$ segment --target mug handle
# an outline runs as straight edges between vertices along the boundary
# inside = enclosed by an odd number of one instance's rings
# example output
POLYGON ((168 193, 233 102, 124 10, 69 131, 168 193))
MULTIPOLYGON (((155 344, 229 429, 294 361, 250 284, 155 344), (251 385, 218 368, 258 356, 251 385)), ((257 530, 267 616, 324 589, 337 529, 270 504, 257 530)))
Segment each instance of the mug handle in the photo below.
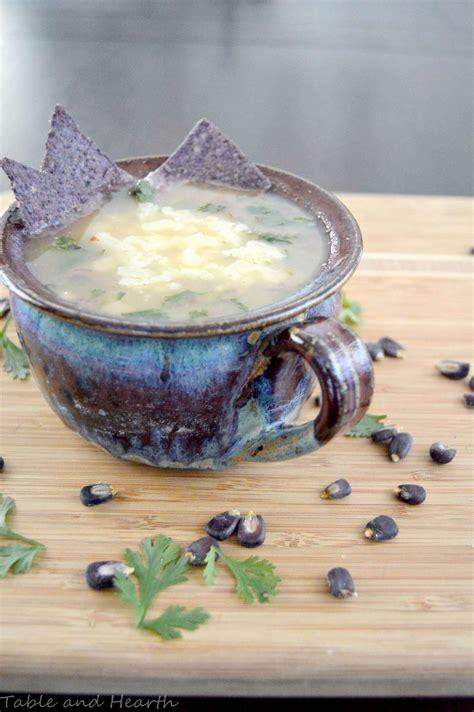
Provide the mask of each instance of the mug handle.
POLYGON ((305 359, 316 375, 321 387, 322 399, 319 413, 315 420, 301 425, 281 425, 266 431, 245 448, 244 460, 269 461, 287 459, 306 454, 323 446, 340 431, 357 423, 366 411, 373 393, 373 374, 372 361, 364 344, 354 332, 336 319, 328 318, 314 320, 305 327, 292 327, 280 333, 263 354, 266 359, 287 352, 296 352, 305 359))

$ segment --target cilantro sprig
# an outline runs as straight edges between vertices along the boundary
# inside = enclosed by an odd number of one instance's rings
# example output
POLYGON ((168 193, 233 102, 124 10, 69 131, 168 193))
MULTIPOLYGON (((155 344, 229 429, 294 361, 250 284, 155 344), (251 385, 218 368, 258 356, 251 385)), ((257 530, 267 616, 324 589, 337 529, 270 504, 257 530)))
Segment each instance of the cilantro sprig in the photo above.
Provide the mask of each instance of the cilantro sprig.
POLYGON ((278 243, 291 244, 295 236, 294 235, 274 233, 272 232, 262 232, 257 234, 257 238, 266 242, 271 243, 278 243))
POLYGON ((66 235, 61 235, 55 239, 53 244, 54 248, 64 250, 77 250, 82 249, 80 245, 70 236, 66 235))
POLYGON ((358 302, 350 300, 345 292, 343 292, 341 310, 339 314, 339 320, 344 323, 350 326, 358 326, 361 322, 362 307, 358 302))
POLYGON ((211 203, 207 203, 199 207, 198 210, 200 212, 213 213, 217 213, 221 212, 226 209, 225 208, 226 206, 218 204, 211 203))
POLYGON ((189 313, 189 318, 194 321, 203 317, 208 317, 209 313, 207 309, 196 309, 194 310, 190 310, 189 313))
POLYGON ((160 534, 153 543, 149 537, 144 540, 138 552, 126 549, 124 558, 128 566, 132 567, 137 584, 123 572, 117 571, 114 577, 114 584, 121 599, 134 610, 136 628, 150 630, 167 639, 181 638, 181 629, 194 630, 209 618, 208 613, 201 608, 187 609, 181 606, 169 606, 158 618, 146 619, 147 614, 156 596, 165 589, 188 580, 185 574, 190 570, 188 555, 182 553, 180 546, 164 535, 160 534))
POLYGON ((227 567, 233 576, 236 584, 235 589, 238 595, 247 603, 253 603, 255 599, 261 603, 270 602, 278 593, 278 585, 281 580, 275 573, 275 566, 268 560, 255 556, 242 560, 237 559, 212 546, 205 558, 206 565, 203 573, 205 581, 209 585, 214 584, 217 573, 216 560, 220 559, 227 567))
POLYGON ((388 416, 384 415, 377 415, 365 414, 361 420, 350 430, 344 435, 347 437, 370 437, 372 433, 381 428, 384 424, 382 421, 388 416))
POLYGON ((202 608, 195 608, 189 610, 182 606, 175 605, 167 608, 158 618, 143 622, 142 626, 144 629, 151 630, 167 640, 180 638, 182 637, 180 629, 194 631, 210 617, 202 608))
POLYGON ((227 301, 238 307, 241 311, 248 311, 248 307, 239 299, 234 297, 230 298, 228 298, 227 301))
POLYGON ((133 188, 129 191, 130 195, 138 201, 144 203, 149 202, 153 202, 154 198, 155 192, 150 182, 146 179, 140 179, 133 188))
POLYGON ((258 222, 268 227, 292 226, 295 223, 314 223, 314 217, 298 215, 292 216, 285 216, 276 208, 261 204, 247 206, 247 211, 255 216, 257 221, 258 222))
POLYGON ((23 349, 10 340, 6 333, 8 327, 11 320, 11 316, 6 321, 0 332, 0 350, 3 350, 4 364, 4 370, 12 375, 14 379, 24 380, 29 376, 30 370, 30 365, 27 357, 23 349))
POLYGON ((30 570, 33 564, 35 556, 41 551, 45 549, 44 545, 32 539, 26 537, 12 530, 7 524, 6 520, 8 515, 15 506, 15 501, 9 496, 4 497, 0 494, 0 536, 14 541, 6 545, 0 546, 0 578, 4 578, 10 570, 14 574, 20 574, 25 573, 30 570))
POLYGON ((167 303, 178 303, 183 301, 187 301, 192 299, 200 293, 193 290, 184 290, 173 294, 166 297, 164 301, 167 303))

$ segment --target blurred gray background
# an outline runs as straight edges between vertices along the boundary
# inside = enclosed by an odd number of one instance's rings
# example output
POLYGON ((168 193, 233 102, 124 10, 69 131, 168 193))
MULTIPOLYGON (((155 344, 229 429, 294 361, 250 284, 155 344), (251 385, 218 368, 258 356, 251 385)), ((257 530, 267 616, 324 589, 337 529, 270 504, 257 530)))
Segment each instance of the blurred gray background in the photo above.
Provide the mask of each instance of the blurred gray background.
MULTIPOLYGON (((472 2, 457 0, 0 0, 3 40, 0 92, 2 107, 2 153, 39 167, 50 116, 55 103, 63 103, 87 133, 113 158, 171 151, 200 116, 211 118, 255 160, 296 172, 332 190, 437 194, 472 194, 472 2)), ((9 186, 2 174, 0 190, 9 186)))

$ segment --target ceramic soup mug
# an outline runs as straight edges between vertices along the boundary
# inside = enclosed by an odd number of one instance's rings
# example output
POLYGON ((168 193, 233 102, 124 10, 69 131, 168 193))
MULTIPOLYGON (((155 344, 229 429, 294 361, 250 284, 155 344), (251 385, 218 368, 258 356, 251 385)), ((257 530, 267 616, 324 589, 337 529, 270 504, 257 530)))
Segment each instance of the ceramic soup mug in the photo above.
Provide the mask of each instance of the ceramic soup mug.
MULTIPOLYGON (((254 312, 203 324, 139 324, 87 312, 61 300, 35 279, 24 263, 22 226, 14 204, 3 217, 0 274, 11 292, 11 304, 20 339, 44 397, 67 426, 116 457, 160 467, 219 469, 241 461, 274 461, 298 456, 320 448, 339 432, 358 422, 367 408, 373 391, 373 369, 365 346, 353 332, 337 320, 340 303, 340 288, 358 265, 362 249, 361 233, 352 215, 337 198, 312 183, 282 171, 260 166, 273 182, 273 190, 298 203, 322 221, 331 245, 326 269, 296 295, 254 312), (317 377, 322 390, 321 409, 313 421, 295 425, 300 408, 312 391, 317 377)), ((118 165, 139 177, 158 167, 166 157, 124 160, 118 165)))

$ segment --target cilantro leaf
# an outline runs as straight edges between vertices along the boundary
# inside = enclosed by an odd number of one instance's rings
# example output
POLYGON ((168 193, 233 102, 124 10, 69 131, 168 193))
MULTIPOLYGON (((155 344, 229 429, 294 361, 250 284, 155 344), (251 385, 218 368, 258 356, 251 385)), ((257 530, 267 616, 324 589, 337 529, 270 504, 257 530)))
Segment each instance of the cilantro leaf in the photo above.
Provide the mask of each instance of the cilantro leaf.
POLYGON ((6 316, 7 316, 10 311, 10 303, 8 298, 0 298, 0 319, 2 319, 6 316))
POLYGON ((286 234, 281 234, 269 232, 262 233, 257 233, 258 239, 263 240, 269 243, 280 243, 291 244, 291 243, 295 236, 286 234))
POLYGON ((43 547, 28 545, 23 545, 16 543, 12 543, 4 546, 0 546, 0 578, 4 578, 11 569, 13 574, 20 574, 25 573, 31 569, 34 558, 43 547))
POLYGON ((372 433, 381 428, 383 424, 383 420, 388 416, 384 415, 375 415, 365 414, 361 420, 350 430, 344 435, 347 437, 370 437, 372 433))
POLYGON ((278 585, 281 579, 274 573, 275 569, 274 564, 267 560, 256 556, 250 557, 244 560, 238 560, 226 554, 220 549, 212 546, 205 558, 206 566, 203 573, 206 583, 211 586, 214 582, 216 573, 214 558, 217 556, 226 565, 234 577, 236 584, 236 592, 246 603, 252 603, 255 599, 262 603, 272 600, 278 593, 278 585))
POLYGON ((207 317, 209 314, 208 310, 204 309, 199 309, 201 310, 191 310, 189 313, 189 319, 194 320, 198 319, 202 317, 207 317))
POLYGON ((294 221, 306 223, 314 223, 315 219, 311 217, 300 216, 296 216, 291 219, 294 221))
POLYGON ((139 593, 140 607, 136 610, 137 621, 141 624, 154 598, 159 592, 168 587, 187 580, 183 573, 189 569, 189 562, 187 556, 182 556, 179 544, 174 544, 172 540, 160 534, 154 543, 147 537, 141 545, 141 551, 135 552, 127 549, 125 553, 125 562, 133 568, 139 584, 139 593))
POLYGON ((213 585, 217 574, 216 565, 217 558, 216 555, 216 547, 212 546, 206 555, 205 560, 205 567, 203 573, 204 578, 207 585, 213 585))
POLYGON ((3 497, 0 493, 0 536, 2 536, 20 541, 37 546, 43 546, 36 541, 28 538, 12 530, 8 525, 6 521, 8 514, 12 511, 15 506, 15 502, 10 496, 3 497))
POLYGON ((30 365, 26 355, 22 348, 13 343, 6 335, 4 335, 1 344, 4 351, 4 369, 7 373, 11 373, 14 379, 24 380, 29 376, 30 370, 30 365))
POLYGON ((30 570, 36 555, 45 548, 42 544, 13 531, 7 524, 6 520, 9 513, 15 506, 14 500, 8 496, 4 498, 0 495, 2 498, 0 502, 0 536, 17 541, 15 541, 0 547, 0 578, 5 577, 10 570, 15 574, 21 574, 30 570))
POLYGON ((70 236, 66 235, 62 235, 57 237, 54 241, 53 245, 56 249, 69 250, 77 250, 82 249, 80 245, 70 236))
POLYGON ((9 536, 11 530, 9 528, 6 523, 6 519, 8 514, 15 506, 15 501, 9 496, 3 497, 2 495, 2 499, 0 502, 0 535, 9 536))
POLYGON ((103 296, 105 293, 106 295, 106 290, 99 288, 93 288, 91 291, 91 295, 94 299, 103 296))
POLYGON ((355 326, 361 323, 361 318, 362 308, 359 303, 355 301, 351 302, 348 297, 344 291, 343 295, 342 300, 341 310, 339 314, 339 320, 344 323, 350 326, 355 326))
POLYGON ((208 204, 203 205, 198 208, 198 211, 202 212, 213 213, 218 213, 226 209, 224 205, 215 204, 211 203, 206 203, 208 204))
POLYGON ((114 576, 114 585, 118 592, 119 598, 135 609, 138 609, 140 605, 139 597, 134 583, 129 576, 122 571, 118 570, 114 576))
POLYGON ((165 300, 166 303, 175 303, 191 299, 199 293, 192 290, 185 290, 176 293, 166 297, 165 300))
POLYGON ((248 309, 244 303, 240 300, 240 299, 232 297, 234 298, 229 298, 227 301, 231 302, 233 304, 243 311, 248 311, 248 309))
POLYGON ((280 217, 280 213, 273 209, 262 204, 258 204, 256 205, 251 205, 247 207, 247 211, 255 215, 261 216, 270 215, 274 216, 276 215, 280 217))
POLYGON ((133 609, 135 614, 135 624, 137 628, 151 630, 167 639, 182 637, 178 629, 193 630, 208 619, 208 614, 200 608, 188 610, 180 606, 169 607, 156 619, 146 620, 147 613, 156 595, 166 588, 176 585, 187 580, 186 573, 190 570, 189 557, 181 552, 181 547, 166 536, 160 534, 154 542, 149 538, 144 539, 139 551, 125 550, 124 560, 132 569, 137 581, 137 585, 122 572, 118 571, 114 577, 114 584, 117 589, 119 597, 133 609))
POLYGON ((284 217, 284 215, 279 211, 265 205, 258 204, 256 205, 249 205, 246 210, 256 216, 257 222, 269 227, 276 227, 291 224, 291 221, 284 217))
POLYGON ((168 607, 159 618, 154 619, 144 622, 142 627, 152 631, 160 635, 167 640, 181 638, 180 628, 191 631, 195 630, 200 625, 208 620, 209 615, 203 608, 186 609, 185 607, 176 605, 168 607))
POLYGON ((154 198, 155 192, 152 186, 148 180, 144 179, 140 179, 133 188, 129 191, 130 195, 138 201, 144 203, 149 202, 153 202, 154 198))
POLYGON ((14 379, 24 380, 29 376, 30 370, 30 365, 27 357, 22 348, 18 346, 10 340, 6 333, 11 318, 8 318, 0 333, 0 349, 3 349, 4 361, 4 369, 7 373, 11 373, 14 379))

